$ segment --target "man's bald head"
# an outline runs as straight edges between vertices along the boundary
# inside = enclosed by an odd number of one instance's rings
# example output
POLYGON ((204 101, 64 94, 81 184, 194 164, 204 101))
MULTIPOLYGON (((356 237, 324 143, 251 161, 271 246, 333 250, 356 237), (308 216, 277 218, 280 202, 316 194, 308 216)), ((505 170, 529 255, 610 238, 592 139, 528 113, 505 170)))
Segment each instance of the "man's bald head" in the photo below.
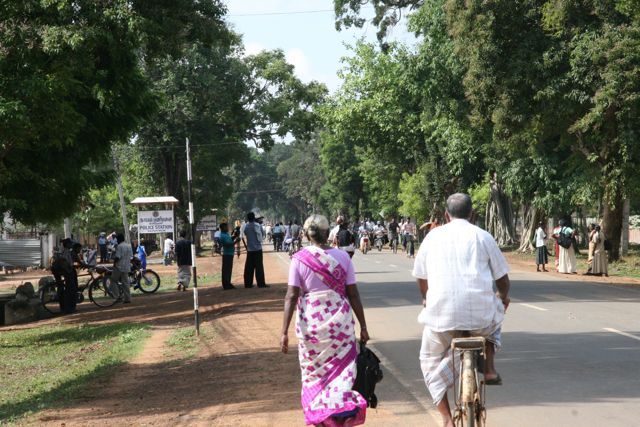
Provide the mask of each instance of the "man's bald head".
POLYGON ((446 203, 447 205, 447 212, 451 218, 465 219, 469 219, 471 217, 472 209, 472 201, 469 195, 462 193, 456 193, 449 196, 446 203))

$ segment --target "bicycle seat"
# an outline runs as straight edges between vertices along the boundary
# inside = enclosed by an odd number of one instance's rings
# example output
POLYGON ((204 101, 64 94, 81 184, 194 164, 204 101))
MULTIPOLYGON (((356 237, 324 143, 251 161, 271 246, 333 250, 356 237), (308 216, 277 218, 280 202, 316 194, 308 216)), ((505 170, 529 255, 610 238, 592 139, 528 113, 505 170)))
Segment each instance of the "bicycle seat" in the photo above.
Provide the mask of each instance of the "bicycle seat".
POLYGON ((473 350, 483 350, 485 347, 486 338, 482 337, 467 337, 465 338, 454 338, 451 345, 452 349, 473 350))

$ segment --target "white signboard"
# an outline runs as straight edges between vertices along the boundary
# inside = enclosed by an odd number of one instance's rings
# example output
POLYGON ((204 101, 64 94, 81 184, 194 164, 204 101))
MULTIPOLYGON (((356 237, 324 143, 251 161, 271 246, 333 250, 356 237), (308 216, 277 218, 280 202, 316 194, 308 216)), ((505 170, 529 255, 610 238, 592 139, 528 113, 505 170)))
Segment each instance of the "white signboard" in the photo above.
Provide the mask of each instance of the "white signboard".
POLYGON ((215 215, 210 215, 203 217, 197 225, 196 231, 214 231, 216 230, 218 226, 217 221, 217 216, 215 215))
POLYGON ((158 210, 156 211, 138 211, 138 228, 140 234, 167 233, 174 233, 174 219, 172 210, 158 210))

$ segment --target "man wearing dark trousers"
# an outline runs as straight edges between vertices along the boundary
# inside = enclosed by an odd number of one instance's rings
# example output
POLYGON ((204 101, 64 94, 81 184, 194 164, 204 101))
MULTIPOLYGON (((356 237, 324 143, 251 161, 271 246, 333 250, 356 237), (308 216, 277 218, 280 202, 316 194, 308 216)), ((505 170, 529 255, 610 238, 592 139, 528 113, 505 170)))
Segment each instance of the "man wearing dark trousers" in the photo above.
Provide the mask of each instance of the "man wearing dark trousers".
POLYGON ((247 255, 245 263, 244 276, 244 282, 245 288, 249 288, 253 287, 253 281, 254 271, 258 288, 266 288, 264 272, 263 261, 262 242, 263 238, 262 233, 262 227, 255 220, 255 213, 249 212, 246 217, 247 221, 242 229, 242 238, 247 250, 247 255))
POLYGON ((235 241, 228 233, 228 223, 220 223, 220 243, 222 247, 222 285, 224 290, 235 289, 231 282, 233 264, 233 260, 235 249, 235 241))

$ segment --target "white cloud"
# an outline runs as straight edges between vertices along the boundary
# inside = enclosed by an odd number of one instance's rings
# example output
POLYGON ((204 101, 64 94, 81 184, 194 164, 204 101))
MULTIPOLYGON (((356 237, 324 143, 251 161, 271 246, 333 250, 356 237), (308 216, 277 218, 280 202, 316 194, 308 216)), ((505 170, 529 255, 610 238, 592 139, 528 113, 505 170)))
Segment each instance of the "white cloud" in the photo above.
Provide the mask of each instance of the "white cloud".
POLYGON ((249 42, 244 44, 245 50, 245 55, 248 55, 247 56, 256 54, 264 50, 267 50, 265 46, 259 43, 255 42, 249 42))
POLYGON ((286 61, 295 66, 295 72, 298 77, 303 81, 307 82, 314 79, 313 74, 311 70, 311 64, 308 58, 303 51, 299 48, 293 48, 286 51, 285 55, 286 61))

